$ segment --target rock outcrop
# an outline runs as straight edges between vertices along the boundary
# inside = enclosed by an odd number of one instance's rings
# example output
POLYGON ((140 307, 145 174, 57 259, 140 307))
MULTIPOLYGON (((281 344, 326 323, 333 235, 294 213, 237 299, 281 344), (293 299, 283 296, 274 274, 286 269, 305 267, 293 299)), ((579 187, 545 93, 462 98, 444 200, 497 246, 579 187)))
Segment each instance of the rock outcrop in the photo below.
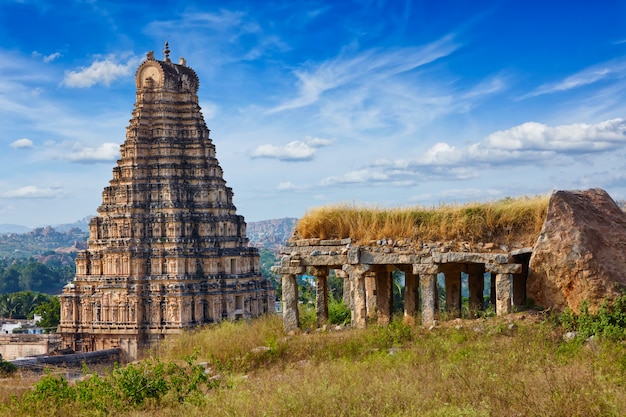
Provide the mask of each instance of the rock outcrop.
POLYGON ((590 301, 590 311, 595 311, 603 300, 620 294, 626 283, 626 216, 609 195, 601 188, 582 191, 557 191, 552 194, 543 228, 533 250, 527 286, 527 293, 537 304, 560 311, 569 307, 578 313, 582 300, 590 301))

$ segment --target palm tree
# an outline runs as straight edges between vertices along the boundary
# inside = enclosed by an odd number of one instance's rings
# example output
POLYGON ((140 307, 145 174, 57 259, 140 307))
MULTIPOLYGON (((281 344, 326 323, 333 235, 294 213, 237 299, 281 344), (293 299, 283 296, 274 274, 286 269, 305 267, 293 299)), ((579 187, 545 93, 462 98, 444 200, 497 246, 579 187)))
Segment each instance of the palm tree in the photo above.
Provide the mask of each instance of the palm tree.
POLYGON ((29 291, 19 292, 18 295, 20 302, 20 315, 25 317, 29 317, 33 311, 35 307, 45 301, 40 293, 29 291))
POLYGON ((18 297, 14 294, 4 294, 0 296, 0 316, 7 318, 13 318, 18 312, 20 308, 21 302, 18 297))

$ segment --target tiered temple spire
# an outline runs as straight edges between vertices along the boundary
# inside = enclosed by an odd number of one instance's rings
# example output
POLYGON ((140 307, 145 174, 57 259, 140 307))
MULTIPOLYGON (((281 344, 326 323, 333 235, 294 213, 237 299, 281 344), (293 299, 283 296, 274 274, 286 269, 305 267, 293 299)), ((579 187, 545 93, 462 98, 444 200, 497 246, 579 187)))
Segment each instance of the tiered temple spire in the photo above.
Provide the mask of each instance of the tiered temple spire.
POLYGON ((169 58, 169 46, 166 42, 163 61, 157 61, 151 51, 136 73, 136 101, 124 143, 120 148, 121 158, 113 169, 113 178, 103 192, 98 215, 91 220, 88 248, 76 257, 76 281, 67 285, 61 298, 62 314, 59 330, 66 344, 78 351, 88 351, 120 346, 132 357, 141 356, 142 349, 153 347, 165 336, 193 326, 228 319, 255 317, 274 309, 275 294, 271 283, 260 276, 258 249, 249 247, 244 218, 236 213, 232 189, 227 186, 198 103, 198 76, 181 58, 181 64, 173 64, 169 58))

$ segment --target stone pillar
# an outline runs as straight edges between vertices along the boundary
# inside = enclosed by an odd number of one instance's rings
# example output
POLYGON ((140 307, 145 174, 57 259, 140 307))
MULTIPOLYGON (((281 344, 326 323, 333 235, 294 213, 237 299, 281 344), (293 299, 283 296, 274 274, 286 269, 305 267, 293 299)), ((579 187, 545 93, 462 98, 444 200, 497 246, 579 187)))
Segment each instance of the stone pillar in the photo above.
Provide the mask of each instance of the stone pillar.
POLYGON ((484 292, 484 264, 468 264, 468 276, 469 298, 469 314, 471 318, 475 318, 478 311, 482 311, 484 308, 484 300, 483 296, 484 292))
POLYGON ((298 288, 295 274, 282 274, 283 323, 283 327, 285 332, 295 331, 299 326, 298 297, 298 288))
POLYGON ((328 322, 328 292, 327 283, 328 269, 325 267, 309 267, 309 273, 316 277, 316 317, 318 326, 322 326, 328 322))
POLYGON ((496 265, 486 265, 486 269, 490 272, 492 272, 492 278, 495 272, 495 283, 496 289, 495 293, 496 307, 496 315, 503 315, 511 312, 511 289, 512 274, 519 273, 521 272, 521 264, 500 264, 496 265))
POLYGON ((380 269, 376 271, 376 301, 378 318, 377 319, 378 324, 388 325, 391 321, 392 317, 392 307, 393 309, 392 300, 392 273, 386 269, 380 269))
POLYGON ((366 298, 367 319, 373 319, 377 317, 377 297, 376 276, 376 272, 368 272, 365 276, 366 298))
POLYGON ((405 275, 405 277, 404 311, 403 322, 408 325, 415 325, 415 317, 417 312, 418 298, 419 293, 418 290, 418 276, 413 274, 412 271, 407 268, 402 268, 405 275))
POLYGON ((522 253, 518 255, 514 255, 513 258, 516 262, 520 263, 522 266, 520 273, 513 274, 513 305, 523 307, 526 305, 527 300, 526 285, 527 279, 529 272, 529 262, 532 252, 528 252, 526 253, 522 253))
POLYGON ((526 275, 522 274, 513 274, 513 305, 523 307, 526 305, 526 275))
POLYGON ((346 306, 352 311, 354 306, 353 299, 353 291, 352 282, 349 278, 348 274, 342 270, 337 270, 337 272, 341 272, 344 276, 343 287, 343 300, 346 306))
POLYGON ((511 312, 511 285, 512 275, 510 274, 500 273, 495 275, 496 291, 496 313, 498 316, 508 314, 511 312))
POLYGON ((353 299, 353 306, 351 309, 351 323, 354 328, 366 328, 366 317, 367 313, 366 302, 365 279, 365 273, 371 269, 370 265, 361 264, 351 265, 347 264, 343 266, 343 270, 348 273, 351 283, 353 299))
POLYGON ((461 313, 461 273, 464 268, 463 264, 446 264, 444 265, 440 265, 440 272, 443 272, 445 276, 446 302, 446 310, 453 317, 460 317, 461 313))
POLYGON ((436 284, 438 270, 438 266, 434 264, 413 264, 413 274, 419 274, 420 286, 421 290, 422 324, 424 326, 430 326, 435 324, 436 314, 436 301, 437 297, 436 284))
POLYGON ((291 259, 287 257, 282 257, 280 266, 275 266, 270 269, 277 274, 281 274, 282 288, 283 316, 283 325, 284 331, 288 332, 295 331, 299 326, 298 299, 298 288, 296 279, 296 275, 305 273, 306 268, 300 265, 300 261, 291 259))

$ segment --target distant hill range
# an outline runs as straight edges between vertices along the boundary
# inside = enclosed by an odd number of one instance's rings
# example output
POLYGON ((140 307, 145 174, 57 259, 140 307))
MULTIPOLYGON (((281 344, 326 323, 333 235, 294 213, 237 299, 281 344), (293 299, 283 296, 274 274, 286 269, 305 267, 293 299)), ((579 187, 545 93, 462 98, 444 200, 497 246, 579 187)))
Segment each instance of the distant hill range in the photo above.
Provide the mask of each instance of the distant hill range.
POLYGON ((254 222, 247 222, 247 236, 250 241, 250 245, 262 249, 266 249, 277 254, 281 246, 282 246, 291 238, 293 231, 298 220, 297 218, 283 218, 254 222))
POLYGON ((12 224, 0 224, 0 234, 13 233, 24 233, 30 231, 31 229, 25 226, 18 225, 12 224))
MULTIPOLYGON (((94 216, 88 216, 74 223, 36 228, 32 230, 25 226, 0 224, 0 258, 23 258, 34 257, 39 258, 53 253, 61 255, 74 255, 78 250, 87 249, 88 229, 89 219, 94 216)), ((279 249, 291 236, 297 222, 297 218, 284 218, 247 223, 247 235, 252 245, 261 249, 266 249, 276 254, 279 249)))
POLYGON ((87 243, 88 233, 78 228, 71 228, 65 231, 60 231, 48 225, 47 227, 37 228, 24 233, 6 233, 0 234, 0 258, 25 258, 34 257, 38 258, 43 255, 56 254, 71 255, 82 249, 86 249, 87 243))
POLYGON ((73 223, 63 224, 41 227, 33 229, 26 226, 21 225, 9 224, 0 224, 0 235, 10 233, 16 233, 21 234, 29 232, 33 230, 44 229, 48 227, 52 227, 55 231, 60 232, 65 232, 71 229, 80 229, 81 231, 88 232, 89 230, 89 223, 90 219, 95 216, 87 216, 73 223))

